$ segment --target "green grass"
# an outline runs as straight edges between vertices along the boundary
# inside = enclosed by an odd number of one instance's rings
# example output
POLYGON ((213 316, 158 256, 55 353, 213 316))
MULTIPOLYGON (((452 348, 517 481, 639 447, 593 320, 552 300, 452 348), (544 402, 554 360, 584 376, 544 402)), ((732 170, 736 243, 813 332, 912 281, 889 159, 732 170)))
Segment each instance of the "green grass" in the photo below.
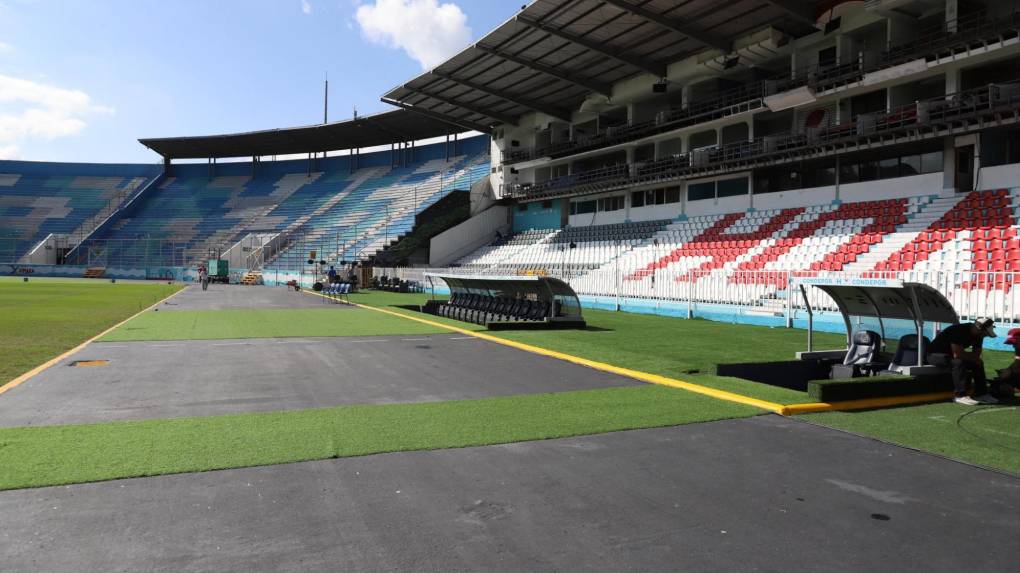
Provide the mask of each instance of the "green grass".
MULTIPOLYGON (((585 309, 583 313, 588 325, 587 330, 547 330, 489 331, 478 325, 423 314, 400 307, 411 305, 423 305, 430 296, 419 294, 404 294, 379 291, 366 291, 352 296, 352 301, 475 331, 485 331, 491 335, 614 365, 675 378, 760 399, 786 404, 818 401, 806 393, 742 379, 714 375, 716 365, 722 363, 746 363, 793 360, 796 352, 806 350, 807 336, 804 330, 754 326, 630 313, 585 309)), ((817 348, 845 348, 845 336, 816 331, 814 341, 817 348)), ((1007 366, 1012 360, 1012 353, 985 351, 987 371, 1007 366)))
POLYGON ((595 434, 629 429, 659 427, 757 415, 761 410, 659 386, 633 387, 431 403, 345 406, 323 409, 81 425, 0 429, 0 490, 264 465, 391 452, 474 446, 595 434))
POLYGON ((804 415, 807 420, 827 426, 881 439, 889 442, 938 454, 976 464, 1004 470, 1020 476, 1020 408, 1012 406, 967 407, 951 403, 933 404, 858 412, 835 412, 804 415))
POLYGON ((238 339, 281 337, 324 337, 423 334, 449 332, 443 329, 367 310, 332 307, 319 309, 242 309, 203 311, 151 311, 139 316, 102 338, 103 342, 138 341, 238 339))
POLYGON ((48 279, 33 278, 29 282, 10 278, 0 280, 0 385, 79 344, 124 319, 178 290, 180 286, 152 283, 114 283, 98 280, 48 279))
MULTIPOLYGON (((618 366, 671 377, 778 403, 794 403, 810 401, 806 393, 735 378, 714 375, 716 363, 759 362, 774 360, 790 360, 806 347, 806 333, 798 330, 739 325, 701 320, 688 320, 658 316, 584 309, 584 315, 589 327, 583 330, 492 331, 487 334, 618 366), (738 353, 734 351, 733 341, 740 341, 738 353)), ((419 313, 398 307, 413 304, 424 304, 427 296, 368 291, 351 297, 356 302, 421 317, 419 313)), ((821 347, 828 345, 836 347, 844 343, 844 336, 816 332, 815 342, 821 347)), ((481 326, 427 315, 430 320, 472 330, 485 330, 481 326)))
MULTIPOLYGON (((806 333, 801 330, 788 330, 586 309, 584 313, 590 329, 582 331, 504 331, 490 334, 625 367, 673 377, 766 400, 787 404, 817 401, 804 393, 740 379, 706 375, 717 363, 789 360, 806 345, 806 333), (738 352, 733 348, 736 341, 740 341, 738 352)), ((1016 473, 1020 470, 1020 410, 1003 408, 991 414, 969 414, 973 409, 950 403, 935 404, 861 412, 836 412, 804 416, 815 422, 962 460, 1016 473), (955 421, 966 414, 961 426, 955 421)), ((354 301, 419 316, 416 312, 398 309, 399 305, 422 304, 427 296, 369 292, 354 296, 354 301)), ((990 374, 1012 362, 1012 353, 985 351, 986 368, 990 374)), ((841 335, 817 333, 815 340, 819 347, 839 347, 845 341, 841 335)), ((477 326, 430 317, 437 321, 477 330, 477 326)))

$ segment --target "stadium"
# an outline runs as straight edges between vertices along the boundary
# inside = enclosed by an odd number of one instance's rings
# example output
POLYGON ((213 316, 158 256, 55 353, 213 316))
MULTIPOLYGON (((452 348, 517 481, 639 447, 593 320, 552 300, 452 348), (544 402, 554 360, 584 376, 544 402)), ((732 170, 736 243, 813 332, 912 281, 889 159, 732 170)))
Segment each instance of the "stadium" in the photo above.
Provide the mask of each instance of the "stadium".
POLYGON ((214 570, 353 570, 1016 571, 1020 553, 1020 413, 1014 391, 1020 382, 1020 208, 1020 4, 987 0, 534 0, 436 66, 378 95, 387 110, 318 124, 231 133, 138 138, 159 163, 0 161, 0 571, 214 570))

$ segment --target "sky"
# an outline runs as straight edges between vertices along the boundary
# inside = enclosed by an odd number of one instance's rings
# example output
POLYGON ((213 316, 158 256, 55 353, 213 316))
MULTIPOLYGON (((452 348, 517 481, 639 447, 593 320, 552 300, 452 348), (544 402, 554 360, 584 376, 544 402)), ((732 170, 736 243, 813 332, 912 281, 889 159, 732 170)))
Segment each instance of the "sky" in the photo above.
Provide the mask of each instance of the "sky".
POLYGON ((378 100, 385 92, 446 60, 520 10, 521 0, 0 0, 0 159, 84 162, 158 162, 160 157, 137 142, 137 138, 204 135, 295 126, 322 122, 323 79, 330 79, 329 121, 350 118, 356 105, 359 116, 394 109, 378 100))

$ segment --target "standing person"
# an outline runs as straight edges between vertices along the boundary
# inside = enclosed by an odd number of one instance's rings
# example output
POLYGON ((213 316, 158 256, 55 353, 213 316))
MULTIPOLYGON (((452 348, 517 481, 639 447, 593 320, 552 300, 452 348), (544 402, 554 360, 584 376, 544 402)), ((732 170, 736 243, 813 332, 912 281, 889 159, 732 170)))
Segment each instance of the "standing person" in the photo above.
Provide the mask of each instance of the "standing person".
POLYGON ((338 282, 337 277, 337 272, 334 266, 330 265, 327 275, 328 277, 328 284, 334 284, 338 282))
POLYGON ((201 283, 203 292, 208 289, 209 281, 209 276, 207 267, 203 264, 200 264, 199 269, 199 279, 201 283))
POLYGON ((987 383, 982 356, 983 339, 996 337, 993 321, 988 318, 979 318, 975 322, 955 324, 941 331, 930 345, 930 354, 945 355, 939 360, 933 358, 933 364, 951 366, 956 403, 967 405, 992 404, 999 402, 988 393, 987 383), (966 371, 973 375, 974 389, 974 398, 968 397, 966 390, 966 371))

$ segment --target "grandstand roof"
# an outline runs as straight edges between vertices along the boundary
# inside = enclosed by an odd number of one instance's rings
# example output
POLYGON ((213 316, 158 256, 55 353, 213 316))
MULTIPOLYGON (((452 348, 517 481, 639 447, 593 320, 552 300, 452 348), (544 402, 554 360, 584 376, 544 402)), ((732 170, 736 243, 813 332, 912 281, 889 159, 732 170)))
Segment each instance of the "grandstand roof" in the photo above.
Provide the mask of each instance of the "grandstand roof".
POLYGON ((430 116, 401 109, 339 122, 297 127, 218 135, 139 139, 139 142, 166 158, 175 159, 267 156, 318 152, 342 149, 364 148, 395 143, 421 140, 475 129, 485 131, 487 127, 463 122, 455 123, 451 118, 430 116))
POLYGON ((518 14, 457 55, 432 70, 388 92, 382 100, 411 109, 421 110, 457 121, 489 126, 501 123, 513 124, 525 113, 537 111, 566 120, 590 92, 609 95, 612 84, 644 72, 664 78, 668 64, 710 49, 724 55, 730 52, 734 40, 771 26, 796 38, 816 30, 817 7, 823 2, 800 0, 685 0, 535 0, 518 14))

